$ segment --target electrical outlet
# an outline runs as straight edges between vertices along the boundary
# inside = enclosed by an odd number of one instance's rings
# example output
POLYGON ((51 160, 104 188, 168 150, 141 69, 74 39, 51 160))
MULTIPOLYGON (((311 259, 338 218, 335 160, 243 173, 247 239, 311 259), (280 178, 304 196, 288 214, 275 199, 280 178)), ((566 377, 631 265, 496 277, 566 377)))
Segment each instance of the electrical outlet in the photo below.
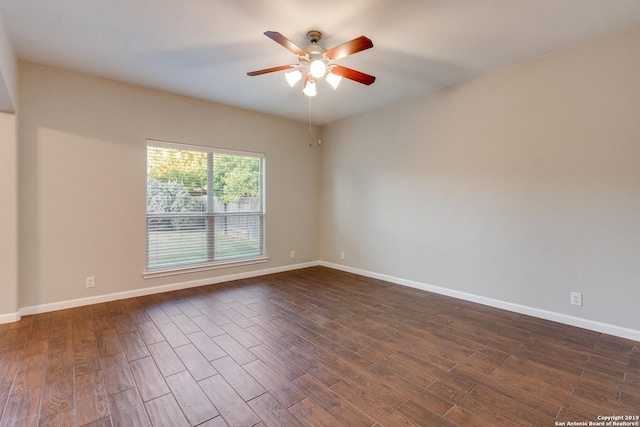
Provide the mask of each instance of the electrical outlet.
POLYGON ((571 305, 580 306, 582 306, 582 293, 576 292, 570 292, 570 301, 571 305))
POLYGON ((343 250, 340 254, 340 259, 344 260, 346 258, 345 253, 343 250))
POLYGON ((94 288, 95 286, 95 277, 93 276, 88 276, 90 277, 86 277, 86 288, 94 288))
POLYGON ((291 251, 290 255, 291 259, 294 259, 296 257, 296 253, 295 251, 291 251))

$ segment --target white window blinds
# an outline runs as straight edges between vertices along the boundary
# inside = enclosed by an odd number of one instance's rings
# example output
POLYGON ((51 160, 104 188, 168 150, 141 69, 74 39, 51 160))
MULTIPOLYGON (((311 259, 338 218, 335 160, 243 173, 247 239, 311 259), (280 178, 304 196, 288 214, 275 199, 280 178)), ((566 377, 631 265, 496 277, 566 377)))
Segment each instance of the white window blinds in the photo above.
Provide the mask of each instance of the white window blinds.
POLYGON ((264 227, 265 216, 264 183, 265 161, 264 155, 257 153, 249 153, 147 140, 147 271, 240 261, 265 256, 264 227))

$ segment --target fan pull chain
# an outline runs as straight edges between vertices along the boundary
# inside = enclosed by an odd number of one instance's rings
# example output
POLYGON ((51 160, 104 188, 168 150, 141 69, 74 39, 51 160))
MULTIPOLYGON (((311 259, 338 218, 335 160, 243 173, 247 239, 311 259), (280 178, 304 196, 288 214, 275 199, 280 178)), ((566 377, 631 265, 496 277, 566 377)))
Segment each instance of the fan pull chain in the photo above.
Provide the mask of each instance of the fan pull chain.
POLYGON ((312 147, 312 141, 311 122, 311 101, 312 97, 308 97, 309 101, 309 108, 308 106, 309 115, 308 120, 309 120, 308 124, 309 142, 309 147, 312 147))

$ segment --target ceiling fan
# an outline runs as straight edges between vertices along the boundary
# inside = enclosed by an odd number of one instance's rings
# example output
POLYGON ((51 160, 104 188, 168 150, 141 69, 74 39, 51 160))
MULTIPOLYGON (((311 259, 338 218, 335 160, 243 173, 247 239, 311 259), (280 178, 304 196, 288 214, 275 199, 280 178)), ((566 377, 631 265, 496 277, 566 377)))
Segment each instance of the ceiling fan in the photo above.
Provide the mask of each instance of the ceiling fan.
POLYGON ((317 80, 323 78, 336 90, 343 77, 369 86, 375 81, 376 77, 333 63, 337 60, 373 47, 372 41, 364 35, 328 50, 317 44, 323 35, 318 31, 312 30, 307 33, 307 37, 312 44, 302 49, 278 32, 268 31, 264 34, 298 56, 298 63, 285 65, 249 72, 247 76, 256 76, 273 72, 291 70, 284 74, 291 88, 304 77, 303 93, 308 96, 313 96, 317 95, 316 84, 317 80))

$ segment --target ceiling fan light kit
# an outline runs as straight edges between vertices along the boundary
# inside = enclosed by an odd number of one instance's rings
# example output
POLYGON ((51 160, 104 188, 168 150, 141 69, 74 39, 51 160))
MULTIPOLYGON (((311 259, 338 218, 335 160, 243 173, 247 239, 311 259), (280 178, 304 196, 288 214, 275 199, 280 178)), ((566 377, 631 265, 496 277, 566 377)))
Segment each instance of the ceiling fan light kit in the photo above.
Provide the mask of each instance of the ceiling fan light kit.
POLYGON ((362 36, 328 50, 317 44, 323 35, 318 31, 313 30, 306 33, 311 45, 304 48, 299 47, 278 32, 268 31, 263 34, 280 44, 298 56, 298 64, 291 64, 259 70, 247 73, 250 77, 273 72, 289 70, 285 75, 286 80, 292 88, 304 77, 303 94, 311 97, 317 94, 317 81, 324 78, 336 90, 343 77, 368 86, 375 81, 375 77, 358 71, 335 64, 334 61, 373 47, 372 41, 366 37, 362 36))

